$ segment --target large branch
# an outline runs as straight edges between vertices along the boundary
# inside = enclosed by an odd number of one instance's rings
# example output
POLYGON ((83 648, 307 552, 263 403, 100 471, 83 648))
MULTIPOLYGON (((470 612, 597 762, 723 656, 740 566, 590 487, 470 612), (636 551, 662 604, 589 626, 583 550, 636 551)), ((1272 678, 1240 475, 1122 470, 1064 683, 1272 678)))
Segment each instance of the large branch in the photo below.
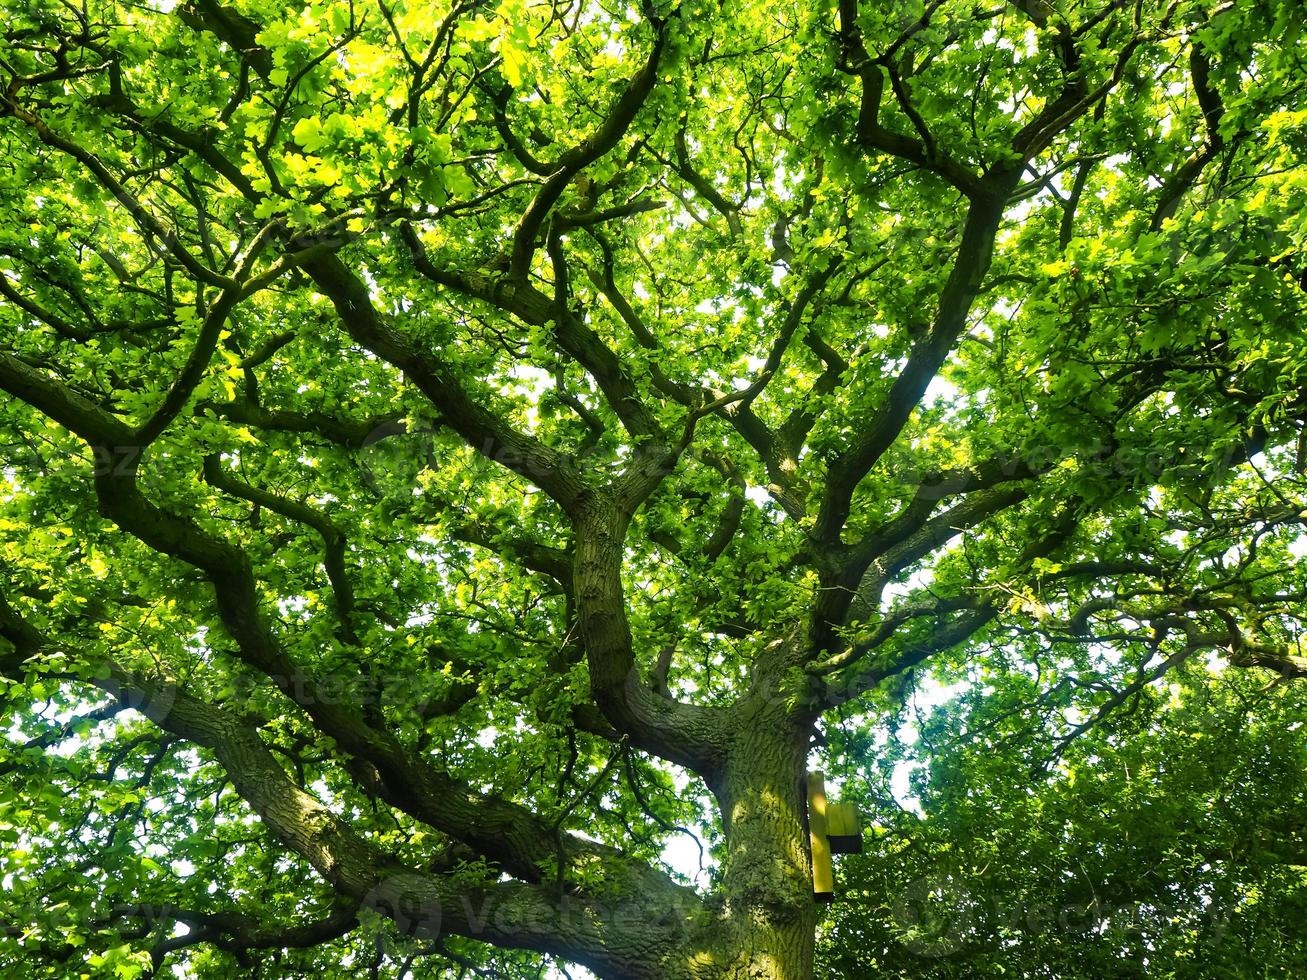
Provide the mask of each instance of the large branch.
POLYGON ((277 949, 302 949, 318 947, 346 935, 358 926, 359 902, 339 899, 322 918, 290 923, 271 922, 264 916, 228 908, 208 910, 164 904, 142 903, 115 906, 101 924, 138 921, 140 925, 120 927, 118 935, 128 938, 144 937, 155 930, 157 922, 184 924, 188 928, 184 934, 156 941, 150 952, 156 973, 161 970, 169 953, 207 943, 232 954, 243 968, 251 968, 256 962, 253 951, 277 949))
POLYGON ((116 177, 98 156, 71 140, 57 133, 36 114, 19 104, 9 95, 0 96, 0 116, 11 115, 30 126, 42 142, 77 161, 126 211, 134 221, 147 241, 156 240, 166 246, 167 250, 199 283, 215 286, 225 290, 238 289, 238 285, 232 278, 210 269, 189 252, 174 233, 164 226, 154 213, 116 177))
POLYGON ((560 235, 555 230, 549 234, 547 246, 554 272, 555 295, 551 299, 528 283, 516 283, 508 276, 480 270, 441 269, 433 263, 415 230, 408 224, 400 228, 417 271, 434 283, 489 304, 529 324, 551 328, 561 352, 571 358, 593 378, 610 406, 630 434, 637 439, 662 435, 661 427, 652 411, 645 405, 637 385, 618 355, 603 340, 570 306, 571 278, 560 235))
POLYGON ((1167 219, 1173 216, 1184 196, 1196 182, 1206 167, 1226 145, 1220 128, 1224 115, 1224 104, 1210 80, 1211 63, 1199 40, 1195 39, 1191 42, 1190 57, 1190 73, 1194 91, 1202 113, 1205 137, 1200 147, 1164 181, 1158 202, 1150 222, 1150 230, 1157 231, 1167 219))
MULTIPOLYGON (((894 74, 893 63, 885 57, 874 59, 869 55, 857 23, 857 0, 839 0, 839 18, 840 70, 858 78, 861 89, 861 96, 857 121, 857 140, 863 148, 893 155, 939 175, 968 197, 982 194, 982 183, 978 177, 944 152, 928 134, 913 111, 910 116, 925 139, 915 139, 887 129, 881 123, 881 100, 885 94, 885 73, 894 74)), ((901 105, 906 105, 907 93, 901 93, 901 105)))
POLYGON ((617 146, 654 88, 667 42, 668 21, 655 17, 650 19, 654 32, 653 42, 645 63, 630 80, 602 123, 590 136, 561 155, 554 164, 554 168, 524 213, 514 233, 509 269, 510 279, 523 284, 527 279, 540 231, 550 211, 574 178, 583 170, 600 159, 617 146))
MULTIPOLYGON (((377 791, 390 804, 464 842, 515 875, 529 881, 540 879, 544 865, 557 862, 555 835, 546 821, 517 804, 477 793, 405 748, 394 736, 371 725, 359 708, 328 695, 321 679, 294 662, 264 619, 258 596, 258 584, 248 558, 240 548, 202 529, 196 522, 151 503, 141 492, 136 481, 139 453, 128 452, 126 466, 100 467, 94 480, 103 515, 154 550, 199 568, 212 583, 218 612, 243 661, 266 676, 346 752, 376 770, 377 791)), ((98 448, 137 449, 129 429, 52 380, 0 353, 0 387, 25 398, 98 448)), ((619 852, 570 837, 576 854, 602 852, 610 862, 623 863, 619 852)))
POLYGON ((596 381, 613 410, 634 439, 663 436, 662 429, 653 413, 645 406, 637 387, 618 357, 570 306, 570 277, 562 239, 556 230, 548 235, 547 249, 553 267, 555 292, 552 313, 555 335, 562 349, 587 371, 596 381))
POLYGON ((445 424, 459 433, 473 449, 537 484, 566 509, 574 507, 586 489, 574 460, 517 431, 471 396, 453 367, 428 348, 394 328, 373 306, 367 286, 335 253, 322 249, 313 249, 299 262, 334 306, 346 330, 360 344, 407 375, 439 411, 445 424))
POLYGON ((839 0, 839 19, 840 69, 858 78, 861 90, 856 135, 859 144, 866 150, 888 153, 938 175, 967 197, 978 198, 986 195, 983 181, 969 169, 954 159, 937 144, 912 106, 891 57, 872 58, 866 49, 857 22, 858 0, 839 0), (881 103, 884 95, 886 74, 889 74, 899 104, 918 130, 919 138, 908 137, 884 127, 880 120, 881 103))
MULTIPOLYGON (((654 361, 649 368, 653 387, 672 401, 692 411, 712 406, 712 412, 729 423, 755 452, 763 463, 770 481, 767 489, 793 519, 801 520, 805 515, 804 491, 794 476, 797 447, 787 456, 786 447, 791 445, 761 419, 750 407, 748 392, 742 396, 737 392, 728 396, 697 384, 685 383, 670 379, 654 361)), ((603 257, 602 273, 589 272, 593 284, 607 299, 641 347, 654 353, 660 349, 658 339, 614 279, 612 246, 603 235, 595 233, 591 235, 600 247, 603 257)), ((797 330, 804 309, 827 279, 819 274, 802 293, 801 301, 786 308, 787 317, 796 317, 792 327, 782 323, 781 332, 797 330)), ((765 384, 775 373, 765 371, 760 380, 765 384)))
MULTIPOLYGON (((888 612, 870 632, 855 637, 846 649, 824 661, 809 665, 811 699, 819 709, 837 707, 862 695, 885 680, 913 668, 935 656, 967 641, 993 622, 1000 612, 1000 604, 989 595, 961 595, 905 604, 888 612), (934 616, 937 621, 929 630, 903 637, 903 627, 921 618, 934 616)), ((1074 507, 1064 507, 1046 533, 1029 541, 1012 563, 1014 568, 1028 573, 1035 560, 1049 556, 1071 539, 1079 523, 1074 507)), ((922 529, 920 543, 911 539, 902 546, 909 553, 926 554, 956 534, 945 513, 922 529)), ((1000 486, 989 492, 996 496, 997 511, 1028 495, 1021 488, 1000 486)), ((958 506, 966 508, 970 500, 958 506)))
POLYGON ((838 543, 857 485, 898 437, 965 328, 968 315, 990 263, 995 238, 1003 212, 1003 196, 975 200, 968 209, 959 250, 941 294, 935 320, 925 337, 915 345, 881 405, 859 427, 859 436, 829 464, 826 489, 812 534, 816 540, 830 546, 838 543))
POLYGON ((244 482, 225 471, 218 455, 205 456, 202 471, 206 482, 220 490, 309 527, 318 533, 323 543, 324 552, 323 565, 332 588, 341 639, 347 643, 357 646, 358 638, 355 621, 354 590, 345 560, 348 542, 344 534, 325 512, 300 501, 296 501, 244 482))
MULTIPOLYGON (((534 883, 469 882, 467 877, 415 872, 359 835, 351 826, 287 776, 253 725, 236 714, 196 698, 170 680, 140 676, 109 659, 100 678, 90 681, 128 707, 134 707, 165 731, 209 749, 236 789, 283 844, 308 861, 341 897, 395 918, 402 929, 460 934, 505 947, 532 949, 590 965, 609 975, 658 977, 665 957, 682 951, 693 920, 705 912, 693 890, 674 884, 666 875, 609 847, 562 833, 518 807, 509 824, 495 819, 468 790, 450 787, 451 805, 478 809, 486 833, 513 834, 525 830, 536 838, 538 867, 524 875, 534 883), (568 888, 560 881, 541 883, 541 870, 566 858, 587 864, 586 886, 568 888), (639 934, 610 928, 614 914, 646 924, 639 934)), ((0 636, 23 658, 57 647, 14 608, 0 588, 0 636)))
MULTIPOLYGON (((515 882, 469 881, 463 875, 416 872, 360 835, 348 823, 290 779, 252 726, 178 689, 160 690, 160 686, 117 670, 98 684, 120 700, 146 705, 146 712, 159 727, 209 750, 228 775, 235 790, 254 809, 270 832, 286 847, 309 862, 338 894, 391 918, 405 932, 433 938, 441 934, 462 935, 502 947, 528 949, 582 963, 606 975, 660 978, 683 949, 690 925, 703 908, 694 892, 649 873, 610 880, 611 891, 604 898, 515 882), (615 914, 640 925, 639 929, 612 929, 615 914)), ((344 913, 300 939, 326 938, 349 923, 344 913)), ((234 925, 220 917, 201 924, 234 925)), ((277 937, 255 937, 254 942, 277 942, 277 937)))
POLYGON ((578 517, 574 571, 574 589, 594 700, 610 723, 639 748, 683 766, 711 781, 724 758, 726 731, 724 713, 714 709, 683 704, 658 691, 656 681, 642 676, 635 658, 621 577, 623 544, 631 513, 608 494, 599 494, 578 517))
MULTIPOLYGON (((994 240, 1005 202, 1025 161, 1042 150, 1116 86, 1143 37, 1137 34, 1119 53, 1109 77, 1091 91, 1085 86, 1074 41, 1062 28, 1056 39, 1067 77, 1061 93, 1015 136, 1012 144, 1021 164, 1006 163, 980 178, 955 172, 929 141, 917 142, 883 130, 877 119, 884 82, 880 68, 867 54, 856 25, 857 0, 840 0, 841 41, 846 69, 861 77, 864 89, 859 126, 860 139, 870 145, 898 155, 946 177, 971 200, 957 257, 941 294, 935 319, 925 338, 914 346, 888 397, 862 428, 860 436, 829 466, 827 490, 813 531, 817 540, 829 545, 837 543, 858 483, 898 436, 960 335, 991 259, 994 240)), ((905 112, 913 116, 905 90, 897 91, 905 112)))
POLYGON ((268 408, 247 399, 239 399, 229 402, 201 402, 196 405, 197 410, 206 410, 240 425, 245 425, 271 432, 284 432, 313 435, 348 449, 360 449, 386 434, 397 434, 403 431, 402 413, 393 412, 368 418, 356 419, 342 418, 316 410, 301 412, 289 409, 268 408))

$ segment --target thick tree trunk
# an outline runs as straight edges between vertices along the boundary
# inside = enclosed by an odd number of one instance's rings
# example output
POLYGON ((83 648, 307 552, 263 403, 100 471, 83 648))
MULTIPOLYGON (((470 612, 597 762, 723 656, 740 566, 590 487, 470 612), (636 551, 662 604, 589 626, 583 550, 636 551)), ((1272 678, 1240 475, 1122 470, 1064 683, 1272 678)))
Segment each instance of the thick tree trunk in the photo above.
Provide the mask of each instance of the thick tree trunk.
POLYGON ((642 976, 714 980, 807 980, 812 976, 814 935, 818 912, 812 892, 803 779, 812 730, 812 720, 795 718, 790 698, 779 696, 778 682, 801 657, 804 633, 796 628, 768 646, 755 666, 755 689, 727 711, 674 703, 639 681, 620 575, 624 534, 630 516, 611 499, 598 494, 578 509, 574 585, 594 699, 615 729, 627 733, 636 746, 704 775, 718 801, 727 844, 716 908, 700 923, 687 923, 684 949, 659 950, 642 976))
POLYGON ((808 980, 813 974, 813 949, 818 910, 813 898, 803 782, 812 728, 788 718, 779 698, 761 698, 745 703, 725 769, 713 787, 722 810, 727 846, 722 872, 725 929, 704 976, 766 980, 808 980))

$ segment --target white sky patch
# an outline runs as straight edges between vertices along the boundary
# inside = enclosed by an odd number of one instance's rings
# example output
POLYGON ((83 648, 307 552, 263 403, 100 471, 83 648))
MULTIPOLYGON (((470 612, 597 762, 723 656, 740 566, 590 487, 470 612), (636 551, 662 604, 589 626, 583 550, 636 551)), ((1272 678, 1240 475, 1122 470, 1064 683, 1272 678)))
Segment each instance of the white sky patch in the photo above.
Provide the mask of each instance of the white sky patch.
POLYGON ((913 572, 905 582, 901 583, 892 582, 886 585, 881 596, 881 607, 882 611, 889 609, 895 600, 927 587, 933 582, 933 569, 926 567, 922 567, 913 572))
POLYGON ((291 596, 278 599, 277 606, 282 617, 287 619, 300 618, 307 608, 307 599, 300 596, 291 596))
POLYGON ((532 393, 539 389, 550 388, 554 386, 554 378, 547 370, 531 365, 516 362, 508 371, 509 376, 519 383, 519 388, 525 393, 532 393))
POLYGON ((959 396, 960 392, 957 386, 937 374, 930 382, 923 397, 923 405, 932 406, 941 401, 949 401, 954 400, 959 396))
MULTIPOLYGON (((960 696, 974 685, 971 681, 965 680, 949 684, 943 684, 925 675, 917 684, 912 697, 912 706, 915 712, 924 714, 960 696)), ((905 809, 920 815, 923 811, 919 798, 914 795, 911 783, 912 774, 925 763, 913 760, 903 760, 894 766, 890 779, 890 792, 896 802, 905 809)), ((918 730, 915 723, 909 722, 899 729, 898 737, 906 745, 915 745, 918 740, 918 730)))
POLYGON ((687 834, 676 833, 666 842, 660 857, 670 868, 696 885, 703 884, 707 877, 707 871, 713 864, 705 847, 703 854, 703 867, 700 866, 700 848, 687 834))
MULTIPOLYGON (((999 298, 992 307, 992 312, 996 315, 1005 319, 1010 320, 1015 316, 1020 305, 1005 298, 999 298)), ((992 331, 982 325, 977 328, 977 333, 984 336, 988 339, 992 338, 992 331)))
POLYGON ((960 696, 974 685, 968 681, 961 681, 945 685, 927 677, 918 683, 913 696, 913 705, 920 710, 936 708, 960 696))
POLYGON ((539 423, 538 405, 543 392, 556 386, 555 378, 546 370, 529 364, 515 363, 507 373, 512 383, 501 387, 504 394, 523 398, 527 403, 525 411, 530 431, 534 431, 539 423))
POLYGON ((1008 224, 998 236, 1001 243, 1017 236, 1020 231, 1020 227, 1041 202, 1038 200, 1039 194, 1034 197, 1024 199, 1006 210, 1004 216, 1008 224))
MULTIPOLYGON (((683 875, 696 887, 706 885, 709 871, 717 865, 705 843, 701 854, 698 844, 688 834, 677 832, 668 838, 660 857, 673 870, 683 875)), ((702 810, 712 812, 712 800, 700 793, 697 785, 683 770, 673 767, 669 772, 678 797, 698 797, 702 810)), ((704 827, 692 824, 688 827, 698 838, 700 843, 704 842, 707 835, 704 827)))
POLYGON ((897 764, 894 768, 890 781, 890 791, 896 801, 905 809, 916 813, 920 815, 923 811, 919 800, 913 795, 910 781, 913 772, 924 764, 917 762, 904 761, 897 764))

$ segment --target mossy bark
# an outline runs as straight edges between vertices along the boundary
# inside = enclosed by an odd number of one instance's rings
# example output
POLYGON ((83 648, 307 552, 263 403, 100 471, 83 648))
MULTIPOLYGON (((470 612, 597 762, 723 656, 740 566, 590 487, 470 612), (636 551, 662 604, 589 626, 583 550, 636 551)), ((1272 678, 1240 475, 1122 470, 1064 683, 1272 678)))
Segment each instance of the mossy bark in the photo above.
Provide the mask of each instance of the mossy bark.
POLYGON ((746 707, 730 748, 728 762, 713 788, 722 810, 726 842, 721 883, 726 942, 730 948, 720 951, 716 971, 704 975, 727 978, 757 978, 761 980, 806 980, 812 976, 814 938, 819 912, 812 889, 804 778, 811 733, 809 726, 796 723, 775 699, 760 699, 746 707))

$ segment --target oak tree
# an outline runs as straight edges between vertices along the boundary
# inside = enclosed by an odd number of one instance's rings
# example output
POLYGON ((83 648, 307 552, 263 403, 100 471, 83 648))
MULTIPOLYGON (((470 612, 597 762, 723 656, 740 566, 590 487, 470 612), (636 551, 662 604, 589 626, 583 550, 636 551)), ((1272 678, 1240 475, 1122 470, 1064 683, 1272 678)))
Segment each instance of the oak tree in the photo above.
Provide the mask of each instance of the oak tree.
MULTIPOLYGON (((912 0, 871 3, 312 0, 288 7, 259 0, 5 0, 0 45, 0 658, 6 726, 0 802, 6 976, 537 976, 552 963, 615 978, 810 977, 817 928, 803 790, 809 765, 854 774, 891 750, 871 736, 926 676, 966 683, 990 711, 1054 705, 1039 753, 1062 756, 1175 676, 1201 691, 1224 670, 1288 692, 1307 667, 1299 642, 1307 586, 1295 561, 1305 515, 1307 115, 1294 0, 912 0), (704 840, 706 871, 694 882, 667 864, 669 845, 704 840)), ((1072 777, 1055 763, 1030 769, 1028 794, 1055 792, 1072 777)), ((966 753, 942 746, 940 773, 966 753)))

